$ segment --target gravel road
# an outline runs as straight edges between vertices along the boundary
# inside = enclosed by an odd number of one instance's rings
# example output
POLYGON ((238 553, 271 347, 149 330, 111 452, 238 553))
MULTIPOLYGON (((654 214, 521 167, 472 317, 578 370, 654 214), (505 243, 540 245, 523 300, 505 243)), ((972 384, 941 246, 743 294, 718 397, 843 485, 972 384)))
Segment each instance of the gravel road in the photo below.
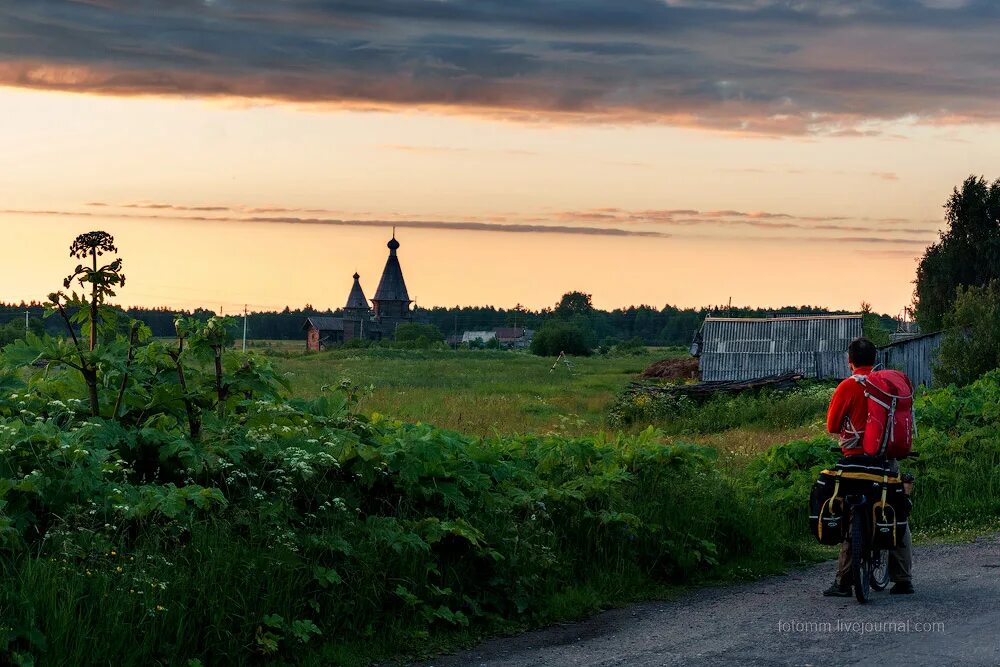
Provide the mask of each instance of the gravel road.
POLYGON ((860 605, 852 598, 823 598, 820 593, 833 580, 833 561, 785 576, 742 585, 696 591, 673 601, 642 604, 607 612, 583 622, 553 627, 516 637, 489 641, 472 650, 425 663, 423 667, 513 667, 713 665, 878 665, 883 666, 1000 665, 1000 540, 994 535, 966 544, 917 546, 914 555, 915 596, 897 596, 877 592, 867 605, 860 605))

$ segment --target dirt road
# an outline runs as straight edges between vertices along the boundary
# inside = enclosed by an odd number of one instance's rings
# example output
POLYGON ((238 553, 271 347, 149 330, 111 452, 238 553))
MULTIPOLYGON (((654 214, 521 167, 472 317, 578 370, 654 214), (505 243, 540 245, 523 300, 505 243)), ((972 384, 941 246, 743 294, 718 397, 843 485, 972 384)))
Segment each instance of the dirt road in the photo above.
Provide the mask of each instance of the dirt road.
POLYGON ((698 591, 671 602, 649 603, 607 612, 583 622, 546 629, 517 637, 490 641, 468 652, 429 661, 424 667, 515 667, 713 665, 876 665, 883 666, 1000 665, 1000 541, 995 535, 969 544, 917 546, 914 557, 915 596, 897 596, 879 593, 865 606, 852 599, 824 598, 820 593, 833 579, 834 563, 826 563, 789 575, 743 585, 698 591))

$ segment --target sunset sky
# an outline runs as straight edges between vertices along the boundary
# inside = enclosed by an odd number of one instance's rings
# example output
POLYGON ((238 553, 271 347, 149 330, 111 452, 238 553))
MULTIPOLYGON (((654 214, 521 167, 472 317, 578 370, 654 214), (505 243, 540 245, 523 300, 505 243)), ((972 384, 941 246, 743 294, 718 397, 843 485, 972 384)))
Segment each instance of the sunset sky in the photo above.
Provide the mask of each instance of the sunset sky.
POLYGON ((0 2, 0 301, 43 299, 74 266, 67 249, 75 234, 99 228, 116 235, 128 278, 121 303, 235 310, 344 305, 355 269, 372 296, 396 225, 403 271, 419 305, 547 306, 572 289, 590 292, 599 308, 633 305, 808 304, 854 309, 864 300, 893 315, 910 302, 916 260, 942 227, 942 203, 968 174, 1000 177, 1000 4, 991 0, 787 0, 163 0, 0 2))

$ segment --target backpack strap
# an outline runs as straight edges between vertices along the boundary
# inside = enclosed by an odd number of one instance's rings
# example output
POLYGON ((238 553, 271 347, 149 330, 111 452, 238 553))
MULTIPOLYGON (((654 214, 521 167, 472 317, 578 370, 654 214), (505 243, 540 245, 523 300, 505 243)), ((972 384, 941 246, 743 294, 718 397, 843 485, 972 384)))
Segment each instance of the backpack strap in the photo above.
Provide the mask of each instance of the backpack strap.
POLYGON ((847 450, 856 449, 862 447, 862 441, 864 434, 864 429, 858 430, 854 425, 849 415, 845 415, 841 427, 841 440, 840 445, 843 450, 847 450))

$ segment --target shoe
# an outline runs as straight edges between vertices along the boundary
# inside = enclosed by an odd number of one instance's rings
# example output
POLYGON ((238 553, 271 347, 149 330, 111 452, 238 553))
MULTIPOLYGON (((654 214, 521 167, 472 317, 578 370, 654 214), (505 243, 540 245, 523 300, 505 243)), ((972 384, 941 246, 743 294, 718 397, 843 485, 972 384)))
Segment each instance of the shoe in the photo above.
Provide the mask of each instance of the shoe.
POLYGON ((904 582, 896 582, 890 590, 890 594, 913 594, 915 591, 911 582, 908 581, 904 582))
POLYGON ((852 588, 849 584, 845 587, 836 582, 827 589, 823 591, 823 595, 829 597, 851 597, 853 593, 852 588))

